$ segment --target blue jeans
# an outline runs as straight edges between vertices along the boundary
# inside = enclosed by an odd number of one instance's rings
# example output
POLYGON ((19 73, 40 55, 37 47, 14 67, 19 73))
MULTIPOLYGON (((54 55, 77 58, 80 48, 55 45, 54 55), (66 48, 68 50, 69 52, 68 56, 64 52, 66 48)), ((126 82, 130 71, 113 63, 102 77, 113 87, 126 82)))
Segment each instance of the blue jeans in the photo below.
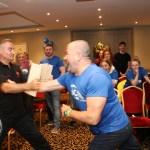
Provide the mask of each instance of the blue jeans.
POLYGON ((117 150, 115 149, 122 150, 141 150, 141 149, 132 133, 132 127, 130 123, 126 126, 126 127, 118 131, 112 132, 113 133, 101 134, 95 135, 94 139, 93 140, 90 144, 89 146, 89 150, 117 150))
POLYGON ((60 91, 54 91, 50 92, 46 92, 45 95, 47 102, 47 104, 51 111, 53 115, 54 121, 54 126, 59 127, 60 127, 60 91))

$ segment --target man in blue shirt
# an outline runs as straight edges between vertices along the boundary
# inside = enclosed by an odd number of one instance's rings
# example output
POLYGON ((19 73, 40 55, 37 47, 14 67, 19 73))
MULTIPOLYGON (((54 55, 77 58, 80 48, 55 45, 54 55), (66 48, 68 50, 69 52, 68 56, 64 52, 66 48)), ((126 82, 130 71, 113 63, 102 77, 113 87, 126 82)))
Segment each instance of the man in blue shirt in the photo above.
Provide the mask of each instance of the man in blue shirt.
POLYGON ((89 124, 90 130, 93 133, 94 137, 93 141, 89 144, 89 150, 105 150, 128 149, 140 149, 140 148, 135 139, 132 133, 132 127, 128 118, 120 103, 116 94, 115 93, 113 85, 111 81, 110 75, 105 71, 96 65, 91 63, 90 57, 90 48, 87 42, 82 40, 78 40, 70 43, 67 47, 66 54, 64 58, 67 62, 69 66, 69 73, 65 74, 61 76, 56 80, 49 81, 44 83, 45 82, 38 82, 35 84, 37 89, 40 91, 52 91, 58 89, 62 89, 67 88, 74 98, 80 111, 71 109, 70 106, 64 105, 61 107, 62 116, 69 117, 85 123, 89 124))
MULTIPOLYGON (((50 92, 46 92, 45 94, 48 106, 50 109, 53 115, 53 117, 54 121, 51 121, 47 124, 49 125, 53 125, 54 123, 54 127, 51 132, 52 133, 58 133, 60 130, 60 91, 58 90, 57 90, 50 92)), ((57 56, 55 56, 53 52, 54 52, 53 45, 45 45, 44 48, 44 50, 46 57, 41 60, 40 63, 42 64, 47 63, 51 65, 53 65, 52 73, 53 77, 53 79, 57 79, 60 75, 61 74, 65 73, 65 68, 62 60, 57 56)))

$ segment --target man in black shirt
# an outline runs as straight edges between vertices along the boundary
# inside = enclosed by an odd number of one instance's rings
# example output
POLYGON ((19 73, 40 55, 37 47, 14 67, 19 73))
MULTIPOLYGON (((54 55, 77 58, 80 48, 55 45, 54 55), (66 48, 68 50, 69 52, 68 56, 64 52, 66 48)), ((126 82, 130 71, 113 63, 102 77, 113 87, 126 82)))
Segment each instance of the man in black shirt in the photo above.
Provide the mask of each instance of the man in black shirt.
POLYGON ((34 123, 33 119, 29 116, 24 107, 23 100, 23 91, 28 90, 34 90, 34 82, 28 83, 25 82, 26 80, 21 71, 20 68, 15 65, 11 63, 13 61, 14 57, 14 46, 11 40, 10 39, 6 39, 1 42, 0 43, 0 146, 4 138, 10 129, 10 128, 14 128, 21 135, 37 150, 49 150, 51 149, 47 141, 34 125, 34 123))
POLYGON ((114 56, 114 63, 113 63, 115 67, 116 71, 117 70, 119 74, 119 76, 121 76, 125 75, 127 71, 130 67, 131 57, 127 52, 125 52, 126 47, 126 43, 124 42, 120 42, 119 45, 119 52, 117 52, 114 56))

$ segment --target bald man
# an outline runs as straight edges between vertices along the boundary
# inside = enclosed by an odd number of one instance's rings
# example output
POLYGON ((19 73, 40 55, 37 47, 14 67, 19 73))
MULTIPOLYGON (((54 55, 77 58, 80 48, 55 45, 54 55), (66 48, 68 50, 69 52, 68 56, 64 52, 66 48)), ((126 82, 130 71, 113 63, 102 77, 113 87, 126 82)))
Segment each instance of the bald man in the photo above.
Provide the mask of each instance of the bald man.
POLYGON ((90 57, 90 49, 89 45, 86 41, 80 40, 69 43, 66 50, 66 54, 64 58, 68 62, 69 73, 62 75, 57 79, 45 83, 43 82, 36 82, 36 88, 40 91, 52 91, 58 89, 62 89, 66 88, 71 94, 76 101, 78 107, 80 111, 76 110, 72 110, 70 106, 64 105, 61 107, 62 116, 69 117, 85 123, 89 124, 90 130, 93 133, 94 137, 93 141, 89 144, 89 150, 105 150, 128 149, 140 149, 140 148, 132 134, 132 127, 129 120, 120 103, 116 94, 115 93, 113 85, 110 78, 109 74, 99 67, 91 63, 90 57))

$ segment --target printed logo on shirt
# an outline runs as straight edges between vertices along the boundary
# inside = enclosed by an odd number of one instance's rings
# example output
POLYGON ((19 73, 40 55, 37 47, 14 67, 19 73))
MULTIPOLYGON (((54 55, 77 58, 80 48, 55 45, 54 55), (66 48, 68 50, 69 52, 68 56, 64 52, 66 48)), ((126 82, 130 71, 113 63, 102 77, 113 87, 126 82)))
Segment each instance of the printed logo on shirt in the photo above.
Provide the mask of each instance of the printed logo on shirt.
POLYGON ((71 93, 73 97, 77 100, 84 102, 86 101, 79 91, 78 90, 74 84, 71 84, 71 93))

